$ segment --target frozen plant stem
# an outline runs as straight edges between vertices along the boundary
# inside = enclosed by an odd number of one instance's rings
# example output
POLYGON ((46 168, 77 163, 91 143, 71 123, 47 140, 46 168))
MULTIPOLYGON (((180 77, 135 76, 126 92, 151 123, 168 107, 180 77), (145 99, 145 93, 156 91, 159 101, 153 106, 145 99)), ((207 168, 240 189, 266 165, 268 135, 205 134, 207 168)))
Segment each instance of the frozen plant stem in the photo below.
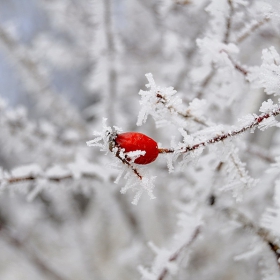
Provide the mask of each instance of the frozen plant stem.
POLYGON ((115 69, 115 50, 113 34, 112 27, 112 5, 111 0, 104 0, 104 4, 105 8, 104 10, 105 28, 105 33, 107 44, 107 56, 108 62, 107 60, 108 66, 107 70, 108 84, 108 90, 106 99, 107 112, 109 125, 113 125, 112 124, 115 119, 115 112, 114 107, 116 103, 115 101, 116 99, 117 77, 115 69))
POLYGON ((224 39, 224 43, 227 44, 229 43, 230 31, 231 31, 232 19, 234 11, 233 7, 232 0, 228 0, 229 10, 229 15, 227 19, 226 28, 225 36, 224 39))
MULTIPOLYGON (((187 110, 185 113, 183 112, 178 111, 177 109, 172 106, 167 106, 167 109, 172 113, 174 111, 179 115, 184 118, 189 118, 193 120, 195 122, 202 125, 207 127, 209 124, 203 120, 198 118, 194 116, 187 110)), ((157 94, 157 98, 159 98, 159 100, 158 102, 162 103, 164 106, 167 102, 167 101, 165 97, 159 92, 157 94)))
POLYGON ((136 168, 132 166, 130 162, 124 158, 123 159, 120 155, 120 148, 119 148, 115 155, 116 155, 117 158, 121 160, 123 164, 127 165, 128 167, 132 169, 132 170, 139 179, 142 180, 143 177, 140 174, 136 168))
MULTIPOLYGON (((0 187, 2 183, 4 185, 7 184, 14 184, 28 182, 32 182, 43 178, 50 182, 59 183, 63 181, 71 180, 75 180, 75 178, 70 173, 70 175, 55 177, 48 177, 45 175, 30 176, 22 177, 10 177, 6 179, 0 179, 0 187)), ((87 174, 84 174, 83 177, 84 178, 92 179, 97 178, 93 175, 87 174)))
POLYGON ((266 16, 263 20, 260 21, 253 25, 252 26, 250 29, 250 30, 247 31, 238 38, 237 37, 236 43, 240 44, 242 42, 247 38, 256 30, 262 26, 266 23, 269 22, 270 18, 266 16))
POLYGON ((222 50, 220 51, 226 53, 229 59, 235 68, 237 70, 243 74, 245 76, 249 75, 248 74, 248 71, 242 66, 235 61, 234 60, 227 52, 228 51, 222 50))
MULTIPOLYGON (((184 147, 177 151, 175 152, 184 153, 185 153, 193 151, 199 148, 208 146, 210 144, 214 144, 238 135, 241 134, 246 131, 254 128, 270 117, 279 115, 280 113, 280 107, 277 108, 270 112, 261 114, 261 115, 255 117, 251 124, 248 125, 241 128, 237 129, 224 133, 221 134, 207 140, 190 146, 184 147)), ((174 153, 175 151, 174 149, 164 148, 160 148, 158 153, 174 153)))
POLYGON ((222 210, 227 216, 227 217, 240 223, 243 227, 251 230, 261 238, 268 246, 273 252, 274 253, 277 260, 277 263, 280 268, 280 264, 278 260, 279 258, 280 260, 280 249, 279 245, 275 242, 267 230, 264 228, 256 226, 253 222, 242 213, 234 208, 228 208, 230 207, 222 209, 222 210))
MULTIPOLYGON (((194 232, 190 240, 180 248, 180 249, 170 256, 169 261, 169 262, 173 262, 177 260, 181 253, 195 241, 199 235, 200 231, 200 230, 199 226, 194 232)), ((168 269, 166 268, 164 268, 160 274, 157 280, 163 280, 168 273, 168 269)))

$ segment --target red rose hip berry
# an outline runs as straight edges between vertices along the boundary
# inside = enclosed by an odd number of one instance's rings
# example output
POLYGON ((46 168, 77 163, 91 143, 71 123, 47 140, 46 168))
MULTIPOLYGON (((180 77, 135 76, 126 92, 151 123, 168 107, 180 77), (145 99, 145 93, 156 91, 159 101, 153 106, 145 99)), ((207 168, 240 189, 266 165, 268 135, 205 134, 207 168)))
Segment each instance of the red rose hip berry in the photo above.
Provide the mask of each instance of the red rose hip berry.
POLYGON ((125 152, 130 152, 139 150, 144 151, 145 151, 145 155, 142 155, 135 159, 134 163, 141 164, 148 164, 154 161, 157 157, 159 153, 158 146, 156 142, 151 138, 141 133, 133 132, 128 132, 126 133, 118 134, 115 140, 116 145, 120 147, 125 149, 125 152))

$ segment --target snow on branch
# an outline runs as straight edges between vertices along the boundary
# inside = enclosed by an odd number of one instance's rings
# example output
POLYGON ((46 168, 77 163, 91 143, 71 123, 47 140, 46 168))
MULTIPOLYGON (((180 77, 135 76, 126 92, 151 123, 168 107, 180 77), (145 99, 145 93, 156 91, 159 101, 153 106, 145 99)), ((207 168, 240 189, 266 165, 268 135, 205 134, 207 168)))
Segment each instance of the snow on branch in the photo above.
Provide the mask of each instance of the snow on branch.
POLYGON ((206 103, 203 100, 195 99, 190 103, 188 107, 184 106, 181 99, 176 95, 177 91, 172 87, 168 87, 168 88, 157 86, 155 82, 151 73, 147 73, 146 76, 149 83, 145 86, 150 89, 146 91, 140 90, 139 94, 141 98, 140 102, 141 108, 138 116, 137 125, 140 126, 147 121, 147 117, 151 115, 155 121, 158 127, 163 126, 169 123, 176 125, 174 126, 184 127, 189 129, 193 122, 206 126, 211 125, 206 120, 203 115, 205 108, 206 103))
POLYGON ((218 143, 223 141, 227 139, 230 139, 243 133, 247 131, 253 131, 257 126, 260 130, 264 130, 270 127, 274 126, 278 126, 278 123, 274 117, 280 114, 280 106, 275 104, 273 105, 271 100, 268 101, 263 103, 261 110, 265 111, 259 115, 254 115, 256 114, 246 116, 241 119, 241 125, 238 127, 234 127, 230 130, 226 132, 218 131, 216 132, 216 136, 209 138, 197 143, 186 146, 183 145, 176 150, 172 149, 161 149, 161 153, 188 153, 201 148, 209 146, 209 145, 218 143), (269 106, 265 105, 269 102, 269 106))
POLYGON ((227 208, 222 208, 218 210, 225 214, 230 220, 235 221, 241 224, 245 229, 249 229, 259 237, 271 250, 274 254, 276 258, 278 266, 280 266, 279 260, 280 256, 279 251, 280 249, 279 240, 275 240, 275 238, 270 234, 270 230, 267 227, 267 225, 265 215, 263 217, 265 218, 261 221, 261 225, 259 226, 248 218, 245 214, 238 210, 230 207, 225 207, 227 208))
POLYGON ((8 189, 13 190, 13 186, 15 186, 18 184, 29 184, 33 182, 35 183, 34 187, 28 194, 27 198, 29 201, 34 199, 46 186, 48 182, 52 182, 56 183, 64 181, 71 180, 75 181, 83 178, 96 179, 103 181, 109 181, 108 173, 104 172, 104 169, 99 166, 99 165, 91 163, 86 160, 82 158, 78 158, 75 162, 70 163, 67 165, 54 165, 44 170, 37 164, 31 164, 19 166, 13 169, 9 172, 2 169, 0 169, 0 189, 8 189))

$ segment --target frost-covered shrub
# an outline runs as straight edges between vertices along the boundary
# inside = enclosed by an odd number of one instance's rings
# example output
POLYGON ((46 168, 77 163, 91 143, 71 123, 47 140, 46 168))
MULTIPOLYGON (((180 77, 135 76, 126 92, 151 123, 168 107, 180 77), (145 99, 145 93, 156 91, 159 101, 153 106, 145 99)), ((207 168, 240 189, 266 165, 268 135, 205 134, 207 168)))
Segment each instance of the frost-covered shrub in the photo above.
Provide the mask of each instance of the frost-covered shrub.
POLYGON ((8 92, 0 86, 0 142, 0 279, 55 279, 59 280, 108 279, 135 279, 152 280, 175 279, 280 279, 280 207, 279 174, 280 56, 279 34, 280 5, 278 1, 220 0, 179 1, 135 0, 73 1, 59 0, 49 1, 41 0, 29 6, 35 20, 40 13, 41 29, 34 29, 27 39, 19 19, 6 20, 0 14, 0 38, 2 59, 9 67, 10 75, 5 82, 8 92), (133 138, 118 142, 118 137, 126 132, 133 138), (9 93, 11 84, 19 86, 13 88, 12 98, 9 93))

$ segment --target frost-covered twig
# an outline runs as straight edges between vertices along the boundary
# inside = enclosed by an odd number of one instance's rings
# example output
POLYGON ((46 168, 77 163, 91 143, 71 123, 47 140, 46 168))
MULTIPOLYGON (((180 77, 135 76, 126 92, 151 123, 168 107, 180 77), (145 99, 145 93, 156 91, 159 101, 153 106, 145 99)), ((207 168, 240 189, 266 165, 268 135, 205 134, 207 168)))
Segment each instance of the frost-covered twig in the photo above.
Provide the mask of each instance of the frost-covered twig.
POLYGON ((209 126, 209 125, 206 121, 195 116, 190 112, 192 111, 188 109, 184 112, 178 110, 178 109, 171 105, 165 105, 169 103, 168 102, 165 96, 163 96, 159 91, 156 96, 157 98, 158 96, 158 102, 163 104, 170 112, 171 114, 174 113, 175 113, 184 118, 188 118, 199 124, 203 125, 204 126, 209 126))
POLYGON ((128 166, 128 168, 130 168, 139 179, 142 180, 143 177, 140 173, 125 157, 121 156, 121 152, 122 152, 120 147, 118 147, 116 152, 115 155, 117 158, 121 160, 124 165, 128 166))
POLYGON ((231 219, 240 223, 243 227, 251 230, 259 236, 268 246, 273 252, 277 259, 277 263, 279 267, 280 265, 280 264, 278 260, 280 257, 280 246, 272 237, 269 231, 263 227, 260 227, 255 224, 244 214, 236 209, 228 207, 220 210, 223 212, 231 219))
POLYGON ((227 3, 228 1, 229 9, 229 14, 227 20, 226 26, 226 30, 224 40, 223 40, 225 44, 228 44, 230 35, 231 27, 232 23, 232 19, 234 11, 233 7, 232 0, 228 0, 227 3))
POLYGON ((193 123, 197 123, 206 126, 210 126, 212 123, 206 120, 203 115, 203 109, 205 105, 205 101, 203 100, 195 99, 190 103, 188 107, 184 106, 182 100, 176 94, 177 91, 172 87, 165 88, 158 86, 155 82, 151 73, 147 73, 146 76, 149 83, 145 86, 150 89, 146 91, 141 90, 139 93, 141 96, 141 109, 138 116, 137 125, 140 126, 145 123, 149 115, 153 117, 158 126, 162 126, 167 123, 171 123, 176 126, 183 127, 188 131, 193 125, 193 123))
POLYGON ((235 68, 236 69, 240 72, 245 76, 247 76, 248 72, 248 70, 247 70, 233 59, 228 53, 228 52, 224 50, 220 51, 226 53, 229 59, 235 68))
POLYGON ((239 36, 236 40, 237 43, 239 44, 249 37, 252 33, 262 26, 266 23, 270 21, 270 19, 267 15, 263 20, 259 21, 254 21, 250 27, 246 30, 245 29, 244 33, 239 36))
POLYGON ((81 160, 71 163, 66 166, 61 166, 57 165, 49 168, 44 171, 36 164, 25 165, 17 167, 8 172, 0 169, 0 186, 6 186, 15 184, 20 183, 28 182, 32 182, 43 179, 47 182, 54 182, 58 183, 67 180, 74 180, 84 178, 98 178, 102 180, 106 180, 105 176, 103 176, 102 169, 98 165, 90 163, 86 161, 81 159, 81 160))
MULTIPOLYGON (((187 248, 196 240, 199 235, 200 231, 200 230, 199 226, 194 232, 190 240, 181 247, 174 253, 170 256, 168 260, 169 262, 173 262, 177 260, 181 253, 187 248)), ((160 274, 157 280, 163 280, 168 273, 168 269, 166 268, 164 268, 160 274)))
MULTIPOLYGON (((247 125, 240 128, 236 128, 225 133, 221 133, 216 136, 196 144, 187 146, 188 147, 183 147, 176 151, 178 153, 185 153, 193 151, 202 147, 205 147, 211 144, 213 144, 221 142, 225 140, 241 134, 248 130, 254 129, 270 118, 276 116, 280 114, 280 108, 278 105, 276 109, 275 107, 271 112, 264 113, 258 116, 256 115, 250 116, 253 120, 248 124, 247 125)), ((161 147, 160 152, 161 153, 174 153, 175 151, 174 149, 162 148, 161 147)), ((264 127, 260 127, 261 130, 264 127)))

